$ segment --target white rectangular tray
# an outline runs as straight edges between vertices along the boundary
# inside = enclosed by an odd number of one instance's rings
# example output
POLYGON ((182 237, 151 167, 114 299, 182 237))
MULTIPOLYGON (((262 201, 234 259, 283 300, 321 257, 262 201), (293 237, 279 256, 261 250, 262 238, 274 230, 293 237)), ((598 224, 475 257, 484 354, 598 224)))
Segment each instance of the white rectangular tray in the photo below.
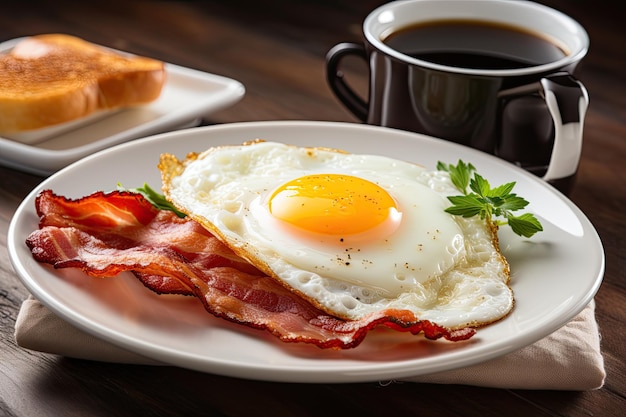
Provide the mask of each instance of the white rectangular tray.
MULTIPOLYGON (((167 77, 160 97, 155 101, 144 106, 115 111, 78 126, 74 129, 51 137, 32 145, 0 137, 0 165, 40 175, 48 175, 91 153, 131 140, 167 131, 198 125, 202 117, 212 112, 229 106, 240 100, 245 94, 245 87, 238 81, 226 77, 165 63, 167 77)), ((0 43, 0 54, 9 51, 21 38, 0 43)))

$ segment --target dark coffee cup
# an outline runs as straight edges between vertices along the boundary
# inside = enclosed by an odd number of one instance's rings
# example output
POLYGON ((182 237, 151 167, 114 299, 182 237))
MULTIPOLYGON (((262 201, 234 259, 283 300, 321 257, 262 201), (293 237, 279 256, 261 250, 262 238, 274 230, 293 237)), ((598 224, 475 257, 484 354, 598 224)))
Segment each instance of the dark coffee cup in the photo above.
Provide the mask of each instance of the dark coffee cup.
POLYGON ((573 75, 578 64, 587 53, 589 42, 587 33, 575 20, 553 9, 528 1, 489 0, 405 0, 387 3, 369 14, 363 24, 364 44, 342 43, 332 48, 327 54, 327 74, 329 85, 339 100, 362 121, 371 124, 408 130, 459 143, 493 154, 520 166, 550 182, 566 193, 571 189, 581 155, 583 122, 588 103, 588 95, 583 85, 573 75), (369 65, 369 95, 366 100, 350 87, 341 70, 342 59, 350 55, 364 58, 369 65))

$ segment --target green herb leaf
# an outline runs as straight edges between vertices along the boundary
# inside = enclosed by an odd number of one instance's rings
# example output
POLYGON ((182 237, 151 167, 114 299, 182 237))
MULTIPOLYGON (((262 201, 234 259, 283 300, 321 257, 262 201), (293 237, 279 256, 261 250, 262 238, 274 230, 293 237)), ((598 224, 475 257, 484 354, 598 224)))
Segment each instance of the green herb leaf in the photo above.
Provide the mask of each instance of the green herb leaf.
POLYGON ((533 215, 528 213, 525 213, 517 217, 513 216, 508 216, 508 224, 516 234, 526 237, 532 237, 536 232, 543 231, 543 228, 541 224, 533 215))
POLYGON ((509 194, 503 202, 500 208, 505 211, 514 211, 522 209, 526 207, 530 203, 524 199, 520 197, 515 194, 509 194))
POLYGON ((153 189, 146 183, 141 187, 128 189, 123 187, 119 182, 118 185, 118 190, 124 191, 128 191, 138 193, 143 195, 152 205, 161 210, 173 211, 178 217, 183 218, 187 215, 174 207, 174 205, 167 200, 164 195, 157 192, 153 189))
POLYGON ((444 210, 448 213, 465 217, 479 216, 496 225, 509 225, 515 234, 529 238, 544 228, 536 217, 528 212, 517 216, 511 213, 524 208, 530 203, 523 198, 512 192, 516 182, 511 182, 491 188, 489 181, 477 173, 474 166, 459 160, 457 165, 447 164, 439 161, 436 169, 448 172, 451 180, 454 185, 463 195, 447 197, 452 205, 444 210))
POLYGON ((490 191, 491 195, 498 196, 511 194, 512 190, 514 187, 516 183, 515 182, 511 182, 499 186, 495 188, 490 191))
POLYGON ((456 166, 451 164, 444 164, 443 162, 439 161, 436 169, 449 172, 451 180, 456 187, 464 194, 467 194, 467 188, 470 182, 471 174, 475 171, 475 167, 471 164, 466 164, 463 160, 459 160, 456 166))
POLYGON ((480 199, 472 195, 467 196, 460 196, 448 197, 448 199, 454 204, 444 210, 449 213, 454 215, 458 215, 464 217, 472 217, 478 215, 485 216, 480 213, 483 213, 485 207, 485 203, 480 199))

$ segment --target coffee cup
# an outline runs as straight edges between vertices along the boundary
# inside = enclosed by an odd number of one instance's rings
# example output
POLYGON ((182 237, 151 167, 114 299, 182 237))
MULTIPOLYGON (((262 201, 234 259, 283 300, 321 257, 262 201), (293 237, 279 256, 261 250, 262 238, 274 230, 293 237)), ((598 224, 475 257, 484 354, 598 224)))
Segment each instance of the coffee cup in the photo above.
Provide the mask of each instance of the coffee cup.
POLYGON ((588 94, 583 84, 575 78, 575 70, 588 51, 589 39, 583 27, 573 19, 554 9, 529 1, 491 0, 399 0, 382 5, 370 13, 363 22, 364 43, 345 42, 335 45, 326 56, 327 81, 335 96, 358 118, 365 123, 412 131, 455 142, 493 154, 522 167, 548 181, 566 193, 570 191, 577 171, 582 147, 583 122, 588 104, 588 94), (356 56, 365 60, 369 69, 369 96, 364 97, 351 87, 342 70, 342 63, 347 56, 356 56))

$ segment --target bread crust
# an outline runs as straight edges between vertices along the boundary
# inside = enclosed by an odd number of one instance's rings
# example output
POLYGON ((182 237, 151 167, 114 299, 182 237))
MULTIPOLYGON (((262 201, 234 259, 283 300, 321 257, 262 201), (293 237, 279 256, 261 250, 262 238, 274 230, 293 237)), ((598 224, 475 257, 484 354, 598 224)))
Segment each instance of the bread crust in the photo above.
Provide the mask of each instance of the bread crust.
POLYGON ((159 98, 166 77, 164 63, 150 58, 122 55, 78 38, 63 34, 47 34, 29 37, 18 43, 10 53, 0 56, 0 133, 20 132, 47 127, 76 120, 99 111, 144 104, 159 98))

